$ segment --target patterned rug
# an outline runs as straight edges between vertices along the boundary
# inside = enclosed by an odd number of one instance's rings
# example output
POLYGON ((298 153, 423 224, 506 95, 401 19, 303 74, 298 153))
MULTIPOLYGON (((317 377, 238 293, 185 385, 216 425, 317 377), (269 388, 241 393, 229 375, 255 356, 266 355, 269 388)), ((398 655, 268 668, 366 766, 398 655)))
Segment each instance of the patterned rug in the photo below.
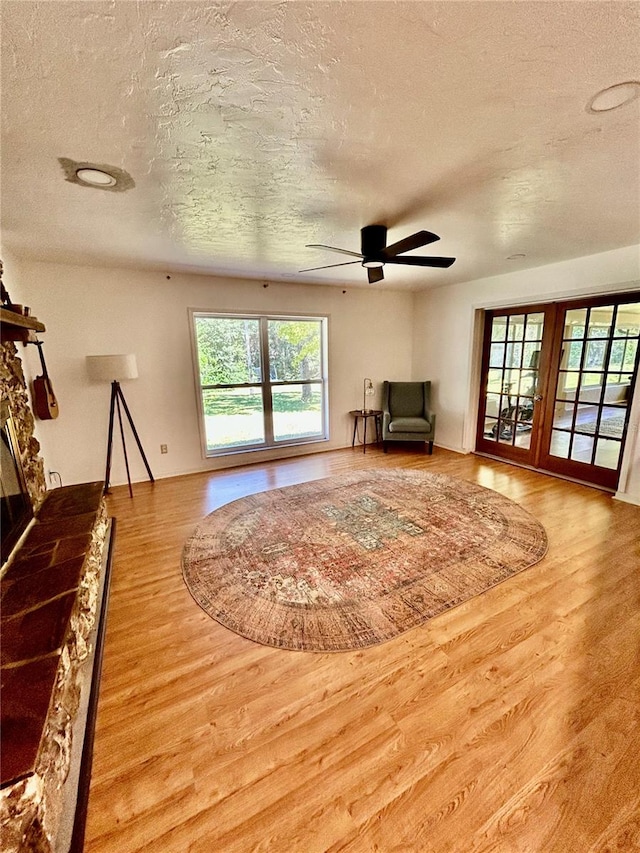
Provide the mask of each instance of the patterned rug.
POLYGON ((230 503, 209 515, 186 544, 183 556, 183 577, 195 601, 219 623, 258 643, 292 650, 337 651, 360 648, 386 641, 479 594, 542 559, 547 549, 546 531, 534 517, 511 500, 491 490, 443 475, 393 469, 383 471, 359 472, 255 494, 230 503))
MULTIPOLYGON (((616 415, 602 420, 598 430, 598 434, 607 437, 620 438, 622 437, 625 421, 625 415, 616 415)), ((575 427, 576 431, 589 434, 594 435, 596 431, 596 420, 580 424, 578 422, 575 427)))

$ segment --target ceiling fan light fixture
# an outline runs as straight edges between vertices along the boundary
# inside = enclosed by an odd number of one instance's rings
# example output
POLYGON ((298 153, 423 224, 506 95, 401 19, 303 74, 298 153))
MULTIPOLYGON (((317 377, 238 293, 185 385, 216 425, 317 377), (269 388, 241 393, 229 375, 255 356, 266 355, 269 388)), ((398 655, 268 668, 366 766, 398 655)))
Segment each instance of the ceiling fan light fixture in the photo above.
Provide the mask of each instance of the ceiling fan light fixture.
POLYGON ((365 268, 370 269, 381 268, 385 266, 384 261, 378 260, 366 259, 362 261, 362 266, 365 268))
POLYGON ((640 96, 640 81, 632 80, 628 80, 611 86, 601 90, 594 95, 587 104, 587 112, 592 113, 598 113, 610 111, 631 103, 640 96))

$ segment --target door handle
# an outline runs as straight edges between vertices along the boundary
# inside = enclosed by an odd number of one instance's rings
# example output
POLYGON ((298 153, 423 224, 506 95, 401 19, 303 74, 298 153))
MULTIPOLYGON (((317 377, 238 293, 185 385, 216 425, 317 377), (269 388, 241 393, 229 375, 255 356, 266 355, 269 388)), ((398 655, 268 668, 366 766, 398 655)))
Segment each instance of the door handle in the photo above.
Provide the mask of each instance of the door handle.
POLYGON ((534 397, 534 401, 537 402, 539 402, 543 400, 543 395, 537 394, 534 397))

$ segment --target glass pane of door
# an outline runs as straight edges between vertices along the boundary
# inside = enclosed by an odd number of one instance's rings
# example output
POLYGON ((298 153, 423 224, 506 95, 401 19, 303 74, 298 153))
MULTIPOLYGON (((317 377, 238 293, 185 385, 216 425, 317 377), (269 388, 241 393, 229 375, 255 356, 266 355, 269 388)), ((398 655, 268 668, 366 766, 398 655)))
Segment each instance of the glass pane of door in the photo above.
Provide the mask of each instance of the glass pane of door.
POLYGON ((564 310, 559 317, 560 362, 558 367, 553 398, 553 416, 550 433, 547 468, 586 480, 614 486, 618 479, 605 472, 617 472, 621 461, 629 406, 637 363, 640 334, 640 302, 623 303, 612 300, 611 304, 598 305, 564 310), (591 466, 592 472, 581 466, 591 466), (595 469, 606 469, 602 474, 595 469))
POLYGON ((535 398, 538 393, 540 360, 545 317, 543 312, 531 311, 489 317, 490 323, 486 354, 485 384, 483 389, 484 411, 482 434, 479 438, 482 449, 507 455, 515 454, 524 456, 530 451, 534 417, 535 398))
POLYGON ((640 303, 633 303, 566 310, 562 337, 561 360, 555 391, 554 418, 549 452, 551 456, 617 470, 620 459, 628 398, 632 375, 624 370, 637 353, 640 319, 640 303))

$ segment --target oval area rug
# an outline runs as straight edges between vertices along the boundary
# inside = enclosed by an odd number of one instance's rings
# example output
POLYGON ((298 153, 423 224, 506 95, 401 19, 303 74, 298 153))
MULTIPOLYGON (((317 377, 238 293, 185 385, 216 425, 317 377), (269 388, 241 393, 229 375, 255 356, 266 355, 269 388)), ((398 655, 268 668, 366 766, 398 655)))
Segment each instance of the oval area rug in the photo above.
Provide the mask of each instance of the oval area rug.
POLYGON ((341 651, 366 647, 388 640, 475 596, 539 561, 547 551, 547 537, 541 524, 518 504, 492 490, 445 475, 395 469, 352 473, 255 494, 223 506, 206 517, 183 548, 183 577, 195 601, 212 617, 231 630, 259 643, 285 649, 315 651, 341 651))

